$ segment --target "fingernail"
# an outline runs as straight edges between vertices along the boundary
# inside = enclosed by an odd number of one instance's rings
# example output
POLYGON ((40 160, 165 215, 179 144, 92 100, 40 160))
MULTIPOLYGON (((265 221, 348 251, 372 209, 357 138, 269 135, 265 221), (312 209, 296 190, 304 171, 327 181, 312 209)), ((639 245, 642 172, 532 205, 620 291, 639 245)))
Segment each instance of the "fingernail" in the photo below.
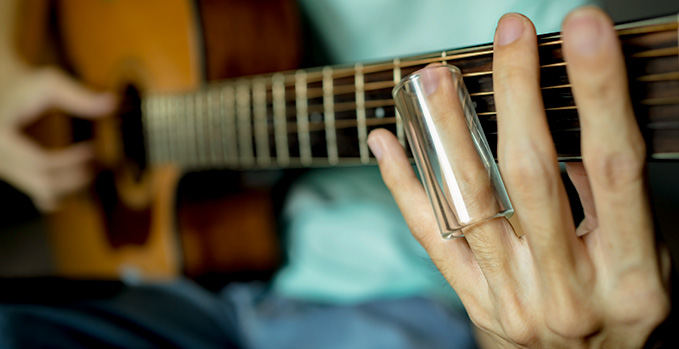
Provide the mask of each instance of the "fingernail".
POLYGON ((564 36, 564 41, 566 42, 578 52, 582 54, 591 54, 596 52, 601 42, 603 32, 601 19, 598 13, 586 8, 585 10, 580 10, 569 16, 563 28, 564 36))
POLYGON ((369 135, 367 142, 370 149, 375 157, 378 161, 381 160, 382 154, 382 150, 381 143, 373 136, 369 135))
POLYGON ((433 94, 437 89, 439 85, 440 81, 440 77, 438 73, 433 70, 437 67, 428 67, 423 69, 419 73, 419 79, 423 89, 426 96, 433 94))
POLYGON ((524 19, 520 16, 516 14, 509 14, 502 17, 499 22, 496 34, 496 39, 499 46, 503 46, 508 45, 512 43, 518 39, 522 34, 525 28, 524 19))

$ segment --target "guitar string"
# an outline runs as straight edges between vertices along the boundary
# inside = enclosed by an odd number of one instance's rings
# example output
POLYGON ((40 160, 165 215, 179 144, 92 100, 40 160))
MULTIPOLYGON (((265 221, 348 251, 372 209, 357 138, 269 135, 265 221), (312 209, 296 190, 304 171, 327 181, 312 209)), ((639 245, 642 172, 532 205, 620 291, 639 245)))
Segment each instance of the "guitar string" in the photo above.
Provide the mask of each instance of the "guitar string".
MULTIPOLYGON (((369 117, 366 121, 368 126, 392 126, 396 124, 396 117, 382 117, 384 118, 369 117)), ((679 104, 679 97, 675 98, 659 98, 642 100, 641 103, 649 106, 662 104, 669 105, 674 105, 679 104)), ((393 99, 384 100, 374 100, 366 101, 366 109, 375 109, 381 107, 393 107, 393 99)), ((339 119, 335 121, 335 129, 354 128, 358 126, 357 119, 339 119)), ((310 121, 308 127, 309 132, 325 131, 325 124, 321 121, 310 121)), ((356 104, 352 102, 342 104, 337 102, 335 112, 350 111, 354 111, 356 104)), ((545 108, 545 112, 564 110, 576 110, 576 106, 566 106, 562 107, 545 108)), ((289 135, 300 131, 294 122, 287 125, 286 131, 289 135)), ((272 119, 267 118, 267 123, 268 135, 271 136, 273 129, 272 119)), ((311 105, 309 111, 322 112, 322 105, 311 105)), ((580 129, 571 127, 567 129, 555 129, 551 132, 576 131, 580 129)), ((480 112, 478 116, 491 116, 497 114, 494 112, 480 112)), ((679 76, 679 72, 672 72, 670 76, 679 76)), ((645 80, 643 76, 638 80, 645 80)), ((391 113, 392 111, 385 111, 385 113, 391 113)), ((288 109, 294 110, 293 107, 288 109)))
MULTIPOLYGON (((674 81, 679 80, 679 71, 675 72, 670 72, 659 74, 651 74, 640 76, 635 79, 640 82, 647 83, 666 81, 674 81)), ((366 108, 371 109, 390 106, 394 105, 393 99, 391 97, 380 99, 370 99, 365 102, 366 108)), ((671 98, 660 98, 641 100, 641 105, 678 104, 679 100, 671 98)), ((334 112, 352 111, 356 109, 356 102, 348 101, 350 102, 335 102, 334 112)), ((309 115, 323 112, 323 103, 309 104, 309 115)), ((543 91, 547 90, 564 89, 570 88, 571 84, 563 84, 540 87, 543 91)), ((297 114, 294 106, 286 106, 286 118, 291 119, 296 118, 297 114)), ((490 96, 494 95, 494 91, 473 92, 469 93, 471 97, 477 97, 490 96)), ((390 91, 383 91, 387 88, 384 87, 381 89, 366 90, 365 92, 381 92, 385 94, 390 93, 390 91)), ((266 106, 266 110, 272 111, 274 104, 267 101, 266 106)), ((182 96, 180 103, 180 108, 185 107, 185 103, 181 102, 186 97, 182 96)), ((272 114, 267 112, 267 120, 271 121, 272 114)), ((478 115, 485 115, 493 112, 482 112, 478 115)), ((333 96, 340 96, 345 94, 334 94, 333 96)), ((271 90, 267 90, 267 95, 271 93, 271 90)))
MULTIPOLYGON (((661 74, 648 74, 635 78, 639 81, 645 82, 666 81, 679 79, 679 72, 669 72, 661 74)), ((372 92, 394 87, 394 82, 386 80, 382 81, 365 83, 364 92, 372 92)), ((333 96, 350 95, 356 91, 353 85, 343 85, 335 86, 333 96)), ((220 87, 209 85, 203 88, 208 93, 215 90, 220 90, 228 86, 236 86, 239 82, 230 82, 228 83, 218 83, 220 87)), ((190 93, 150 94, 146 96, 160 96, 183 99, 188 95, 197 94, 195 91, 190 93)), ((286 83, 285 87, 291 92, 286 94, 285 102, 292 102, 297 99, 293 92, 296 85, 286 83)), ((307 99, 322 98, 322 88, 309 88, 307 92, 312 96, 307 99)), ((472 73, 463 73, 461 77, 466 78, 492 74, 492 70, 472 73)), ((549 85, 540 87, 542 90, 562 88, 570 87, 570 84, 560 84, 558 85, 549 85)), ((565 61, 553 64, 539 66, 541 70, 555 67, 566 66, 565 61)), ((470 96, 493 95, 493 90, 487 91, 470 92, 470 96)), ((272 101, 271 93, 272 91, 271 86, 267 86, 267 103, 272 101)), ((672 56, 679 55, 679 47, 672 47, 672 53, 665 56, 672 56)), ((446 60, 453 60, 450 56, 446 56, 446 60)), ((441 56, 436 59, 441 61, 441 56)))
MULTIPOLYGON (((619 37, 642 34, 667 32, 678 29, 678 23, 674 22, 673 23, 654 25, 645 27, 631 28, 618 31, 619 37)), ((442 61, 441 56, 441 51, 420 56, 400 59, 399 68, 406 68, 433 62, 442 61)), ((455 49, 446 51, 446 61, 463 59, 475 56, 481 56, 493 54, 493 50, 477 51, 457 53, 468 49, 455 49)), ((386 72, 394 69, 394 64, 388 61, 364 65, 364 74, 386 72)), ((346 67, 333 67, 332 74, 332 79, 339 79, 345 77, 350 77, 355 75, 355 66, 348 66, 346 67)), ((663 50, 671 50, 671 52, 658 52, 658 50, 650 50, 632 54, 631 57, 638 55, 645 58, 651 57, 649 53, 661 54, 665 56, 679 54, 679 48, 674 47, 660 49, 663 50)), ((322 68, 312 69, 306 70, 308 83, 320 82, 322 78, 322 68), (317 81, 310 78, 318 76, 317 81)), ((284 83, 286 87, 294 87, 295 81, 295 71, 283 72, 284 83)), ((548 46, 562 44, 561 35, 555 35, 556 40, 539 43, 539 46, 548 46)), ((229 81, 215 82, 205 87, 208 88, 213 87, 218 88, 223 85, 236 83, 231 80, 229 81)), ((492 71, 482 71, 463 74, 464 77, 492 74, 492 71)), ((254 76, 237 79, 237 81, 247 79, 264 78, 270 81, 271 75, 264 75, 260 76, 254 76)), ((543 65, 539 68, 546 68, 554 65, 543 65)), ((557 65, 566 65, 562 62, 558 62, 557 65)), ((469 49, 479 50, 479 47, 469 49)))
MULTIPOLYGON (((470 48, 471 49, 457 49, 442 51, 446 53, 446 60, 456 60, 473 57, 489 55, 493 53, 492 44, 483 46, 470 48), (483 51, 479 51, 487 47, 491 49, 483 51), (478 51, 463 52, 468 50, 477 50, 478 51)), ((678 23, 673 23, 656 25, 652 26, 626 29, 618 31, 619 37, 642 34, 669 32, 678 28, 678 23)), ((400 58, 400 68, 406 68, 429 63, 442 61, 440 51, 419 56, 404 58, 400 58)), ((386 72, 395 68, 390 62, 380 62, 364 66, 364 73, 386 72)), ((333 79, 351 77, 354 73, 353 66, 333 67, 333 79)), ((322 74, 320 70, 311 69, 307 72, 309 75, 309 82, 319 82, 322 78, 322 74)), ((548 46, 562 44, 561 35, 548 37, 548 39, 557 38, 556 40, 539 43, 538 46, 548 46)), ((285 80, 292 80, 293 73, 287 73, 289 79, 285 80)), ((487 71, 479 74, 489 74, 493 72, 487 71)))
MULTIPOLYGON (((679 72, 670 72, 670 73, 640 76, 636 79, 639 81, 645 82, 675 80, 679 76, 679 72)), ((676 47, 657 50, 650 50, 636 54, 637 55, 632 57, 655 57, 673 55, 677 55, 679 51, 676 47)), ((394 85, 392 81, 386 81, 382 82, 376 82, 366 83, 367 87, 363 91, 378 91, 382 89, 388 88, 394 85)), ((396 117, 390 118, 372 119, 368 122, 368 126, 383 125, 392 125, 396 123, 396 117)), ((351 120, 338 120, 339 128, 345 127, 347 128, 356 126, 357 122, 351 120)), ((342 84, 334 89, 342 91, 342 93, 335 93, 334 96, 351 93, 354 89, 351 86, 343 91, 341 90, 342 84)), ((571 86, 569 84, 562 85, 546 86, 541 89, 566 88, 571 86)), ((493 72, 476 72, 467 74, 467 76, 479 76, 492 73, 493 72)), ((494 91, 484 91, 475 93, 475 95, 492 95, 494 91)), ((540 66, 541 69, 560 65, 565 67, 565 63, 558 63, 556 64, 540 66)), ((412 62, 411 66, 428 63, 425 61, 420 60, 412 62)), ((677 99, 666 100, 661 102, 666 104, 670 102, 674 104, 679 103, 677 99)), ((559 44, 559 40, 554 42, 541 43, 541 46, 559 44)), ((296 132, 297 127, 288 128, 287 132, 296 132)), ((476 55, 493 53, 491 51, 480 52, 475 53, 476 55)), ((447 56, 445 60, 455 60, 455 57, 447 56)), ((379 100, 372 100, 368 103, 379 103, 379 100)), ((433 61, 441 61, 440 57, 433 58, 433 61)), ((351 107, 351 104, 346 104, 345 107, 351 107)), ((353 71, 350 77, 356 73, 353 71)), ((387 103, 384 99, 381 103, 387 103)), ((648 103, 654 100, 647 100, 648 103)), ((484 113, 488 115, 494 113, 484 113)), ((574 128, 570 130, 580 130, 574 128)), ((373 106, 368 108, 377 108, 373 106)), ((386 104, 384 106, 391 106, 386 104)), ((352 110, 353 108, 347 109, 352 110)))
MULTIPOLYGON (((642 82, 647 82, 670 81, 679 80, 679 71, 675 72, 669 72, 658 74, 650 74, 637 77, 636 80, 642 82)), ((389 98, 387 99, 371 99, 367 101, 365 105, 367 109, 373 109, 383 107, 394 106, 393 99, 389 98)), ((659 98, 642 100, 641 104, 647 105, 670 104, 675 104, 679 103, 679 99, 671 98, 659 98)), ((356 110, 356 102, 335 102, 334 112, 339 112, 356 110)), ((309 104, 309 116, 314 112, 323 112, 323 104, 309 104)), ((563 84, 561 85, 554 85, 541 87, 542 90, 559 89, 571 88, 571 84, 563 84)), ((297 116, 296 111, 294 107, 286 106, 286 115, 289 119, 297 116)), ((470 93, 470 97, 493 95, 495 91, 485 91, 481 92, 474 92, 470 93)), ((274 104, 267 102, 266 109, 271 110, 274 104)), ((494 112, 482 112, 478 115, 489 115, 494 114, 494 112)), ((369 92, 381 91, 388 87, 383 87, 380 89, 369 90, 369 92)), ((271 114, 267 114, 267 121, 271 121, 271 114)), ((267 96, 272 90, 267 90, 267 96)), ((334 94, 334 96, 339 96, 343 94, 334 94)), ((186 96, 182 96, 183 100, 186 96)))

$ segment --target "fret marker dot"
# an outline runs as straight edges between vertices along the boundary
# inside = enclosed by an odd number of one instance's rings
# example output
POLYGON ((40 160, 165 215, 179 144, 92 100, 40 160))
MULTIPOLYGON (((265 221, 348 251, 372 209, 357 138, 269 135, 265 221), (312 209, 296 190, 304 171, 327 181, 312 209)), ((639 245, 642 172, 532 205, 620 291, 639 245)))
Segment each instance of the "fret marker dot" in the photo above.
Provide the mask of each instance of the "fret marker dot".
POLYGON ((315 112, 310 115, 310 121, 313 122, 319 122, 323 121, 323 117, 322 117, 321 113, 315 112))
POLYGON ((380 107, 377 107, 375 111, 375 116, 378 118, 384 118, 386 113, 385 112, 384 108, 380 107))

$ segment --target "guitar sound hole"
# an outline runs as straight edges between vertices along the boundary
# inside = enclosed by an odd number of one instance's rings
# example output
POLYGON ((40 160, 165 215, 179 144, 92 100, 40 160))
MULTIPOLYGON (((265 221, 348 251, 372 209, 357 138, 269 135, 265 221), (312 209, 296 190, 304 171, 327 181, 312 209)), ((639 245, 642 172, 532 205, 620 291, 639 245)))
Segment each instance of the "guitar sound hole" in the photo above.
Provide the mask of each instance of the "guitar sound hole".
POLYGON ((146 152, 146 146, 144 138, 142 119, 141 96, 139 91, 134 85, 126 85, 123 95, 123 100, 120 107, 121 131, 126 168, 131 172, 135 180, 139 181, 147 165, 146 152))
POLYGON ((151 227, 151 213, 150 208, 146 208, 138 210, 128 207, 121 201, 116 190, 115 176, 112 171, 103 171, 98 174, 96 179, 94 188, 103 212, 106 232, 109 244, 113 248, 118 248, 127 245, 137 245, 142 246, 146 244, 151 227))

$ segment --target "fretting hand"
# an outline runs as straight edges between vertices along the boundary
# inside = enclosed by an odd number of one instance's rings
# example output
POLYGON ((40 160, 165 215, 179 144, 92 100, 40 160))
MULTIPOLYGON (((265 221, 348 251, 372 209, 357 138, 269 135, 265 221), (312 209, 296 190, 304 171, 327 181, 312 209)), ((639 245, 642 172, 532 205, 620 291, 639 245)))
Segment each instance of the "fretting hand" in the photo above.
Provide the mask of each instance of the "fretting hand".
POLYGON ((468 228, 464 239, 442 240, 425 192, 396 138, 385 130, 374 131, 369 138, 369 143, 378 160, 383 177, 400 207, 413 234, 426 249, 442 273, 458 293, 474 323, 501 345, 552 347, 641 347, 654 328, 666 318, 670 308, 667 287, 668 256, 656 246, 653 223, 644 182, 645 146, 635 120, 628 92, 624 61, 616 34, 608 17, 597 8, 583 8, 569 15, 563 23, 563 47, 568 72, 581 121, 583 164, 568 165, 568 172, 579 194, 586 218, 577 228, 573 221, 541 99, 537 42, 534 28, 529 20, 518 14, 508 14, 501 19, 495 36, 493 74, 499 133, 498 148, 499 166, 525 235, 519 238, 505 219, 497 219, 468 228))

